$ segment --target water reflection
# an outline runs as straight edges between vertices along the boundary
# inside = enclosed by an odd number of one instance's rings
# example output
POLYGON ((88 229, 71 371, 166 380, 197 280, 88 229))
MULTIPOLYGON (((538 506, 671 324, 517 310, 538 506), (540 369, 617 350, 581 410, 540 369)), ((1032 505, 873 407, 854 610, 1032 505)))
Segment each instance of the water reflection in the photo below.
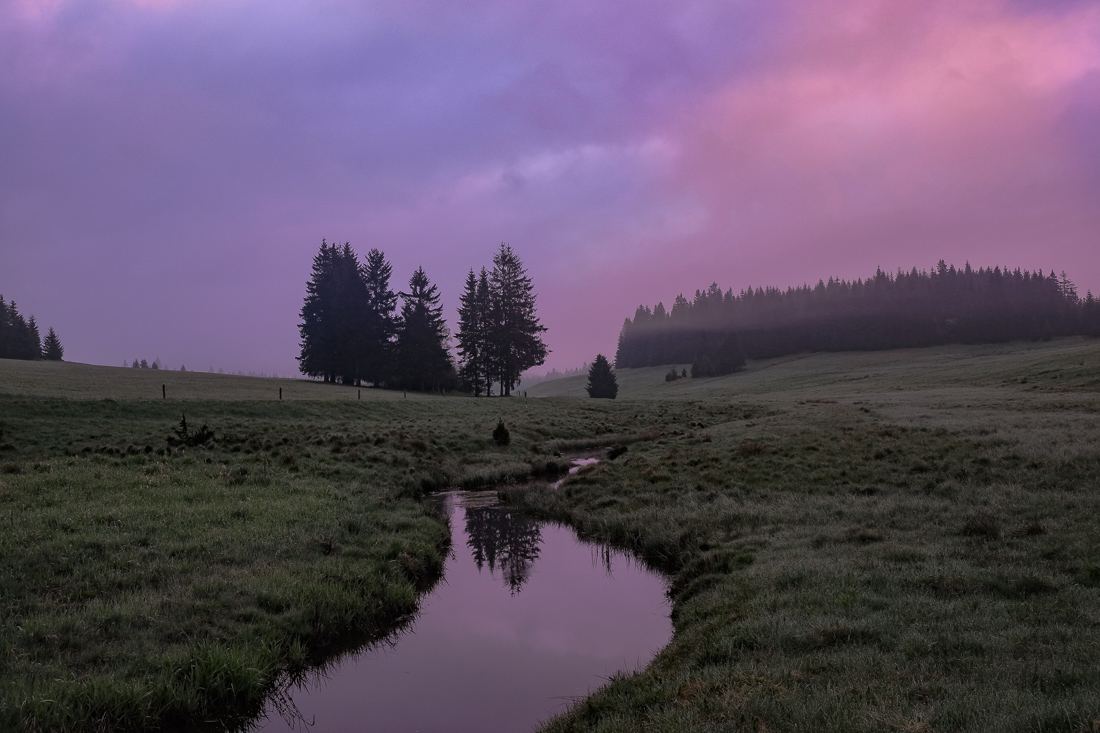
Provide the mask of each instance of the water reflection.
POLYGON ((498 507, 494 493, 455 493, 441 497, 451 521, 455 551, 447 561, 442 582, 423 600, 421 613, 395 640, 338 661, 307 682, 287 690, 278 705, 271 703, 260 729, 266 732, 309 729, 315 733, 354 731, 527 732, 604 683, 612 675, 644 666, 671 637, 665 579, 640 566, 627 554, 580 542, 568 527, 536 523, 511 508, 498 507))
POLYGON ((472 551, 475 564, 480 571, 487 565, 491 575, 499 568, 504 582, 513 594, 519 591, 539 554, 541 535, 538 523, 516 510, 497 506, 468 506, 464 509, 467 544, 472 551))
POLYGON ((578 458, 571 461, 571 467, 569 468, 567 476, 556 481, 551 484, 551 488, 556 489, 562 485, 568 477, 577 473, 586 467, 594 465, 600 462, 600 458, 590 457, 588 458, 578 458))

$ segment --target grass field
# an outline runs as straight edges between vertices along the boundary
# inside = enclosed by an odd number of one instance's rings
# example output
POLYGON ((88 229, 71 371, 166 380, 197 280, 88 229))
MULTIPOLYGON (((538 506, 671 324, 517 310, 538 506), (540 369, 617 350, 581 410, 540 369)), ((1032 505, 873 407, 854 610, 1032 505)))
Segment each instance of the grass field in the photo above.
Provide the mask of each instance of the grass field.
MULTIPOLYGON (((667 367, 620 373, 621 393, 644 405, 660 438, 632 445, 623 457, 586 472, 556 492, 516 492, 515 498, 543 513, 570 522, 589 535, 632 548, 674 576, 674 640, 643 674, 619 679, 549 726, 550 731, 710 730, 857 731, 1100 730, 1100 364, 1100 343, 1076 340, 1051 343, 812 356, 753 364, 746 372, 718 379, 662 383, 667 367)), ((542 385, 540 392, 578 393, 583 378, 542 385)))
POLYGON ((807 356, 757 363, 728 378, 663 382, 668 367, 621 371, 618 400, 582 400, 584 377, 536 385, 524 400, 413 396, 292 381, 0 360, 0 650, 0 730, 141 730, 253 712, 276 679, 349 644, 384 634, 415 609, 418 594, 438 573, 446 541, 445 524, 417 499, 423 491, 450 486, 500 485, 511 499, 594 537, 633 549, 673 578, 675 639, 644 672, 619 678, 546 727, 554 731, 716 730, 867 731, 1100 730, 1100 350, 1097 340, 1064 340, 1047 343, 807 356), (573 477, 555 492, 536 480, 560 469, 559 454, 622 445, 627 452, 573 477), (216 440, 203 446, 169 448, 167 440, 185 410, 190 426, 209 424, 216 440), (511 428, 511 445, 498 447, 490 435, 499 417, 511 428), (187 377, 160 399, 165 374, 187 377))

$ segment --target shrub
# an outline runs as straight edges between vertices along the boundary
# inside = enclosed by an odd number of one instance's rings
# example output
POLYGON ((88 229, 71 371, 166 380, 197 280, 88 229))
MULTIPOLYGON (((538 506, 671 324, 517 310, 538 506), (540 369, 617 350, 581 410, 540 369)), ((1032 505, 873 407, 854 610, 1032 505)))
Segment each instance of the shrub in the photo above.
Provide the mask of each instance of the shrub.
POLYGON ((510 442, 510 433, 502 419, 498 419, 498 424, 494 430, 492 435, 495 442, 500 446, 507 446, 510 442))

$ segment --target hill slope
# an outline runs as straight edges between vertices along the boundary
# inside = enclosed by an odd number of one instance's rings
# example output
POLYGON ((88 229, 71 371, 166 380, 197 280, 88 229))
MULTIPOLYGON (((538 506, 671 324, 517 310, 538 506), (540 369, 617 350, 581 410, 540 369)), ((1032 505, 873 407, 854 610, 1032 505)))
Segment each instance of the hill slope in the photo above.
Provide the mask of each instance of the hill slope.
MULTIPOLYGON (((1024 379, 1029 388, 1055 391, 1100 390, 1100 340, 1080 337, 1052 341, 973 346, 957 345, 872 352, 817 353, 750 362, 744 371, 721 377, 664 381, 670 365, 616 370, 620 399, 653 398, 699 398, 715 392, 731 395, 773 394, 779 392, 812 397, 833 394, 857 394, 865 392, 950 384, 994 387, 1024 379)), ((585 375, 539 383, 527 391, 530 397, 587 397, 585 375)), ((674 365, 678 371, 690 365, 674 365)))

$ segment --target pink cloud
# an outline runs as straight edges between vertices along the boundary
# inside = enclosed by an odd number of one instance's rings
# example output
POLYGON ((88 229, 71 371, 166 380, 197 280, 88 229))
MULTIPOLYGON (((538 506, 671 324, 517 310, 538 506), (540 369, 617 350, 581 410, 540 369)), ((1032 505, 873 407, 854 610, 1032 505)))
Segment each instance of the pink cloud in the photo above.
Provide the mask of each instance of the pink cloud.
POLYGON ((553 355, 548 366, 569 367, 613 349, 620 324, 639 302, 666 301, 717 281, 726 287, 797 284, 832 275, 864 277, 877 267, 929 267, 937 260, 1066 269, 1082 288, 1100 289, 1095 233, 1100 230, 1100 7, 1088 2, 1028 7, 1021 0, 912 3, 873 1, 767 4, 633 2, 545 4, 491 0, 447 7, 432 3, 297 3, 22 0, 0 6, 0 123, 0 291, 60 330, 72 357, 109 364, 131 356, 291 373, 297 345, 296 319, 309 262, 322 236, 388 252, 399 284, 422 263, 453 309, 467 268, 488 263, 499 241, 512 243, 532 271, 553 355))
MULTIPOLYGON (((667 181, 669 196, 689 192, 708 214, 707 224, 695 234, 692 250, 695 262, 714 256, 726 262, 727 278, 743 267, 778 284, 791 283, 789 255, 822 250, 845 276, 864 274, 876 266, 927 266, 940 256, 1038 266, 1034 227, 1017 228, 1039 216, 1062 238, 1061 262, 1071 261, 1094 283, 1100 273, 1088 260, 1093 240, 1086 226, 1064 227, 1065 216, 1090 219, 1077 186, 1096 162, 1080 159, 1058 128, 1074 84, 1100 68, 1100 10, 1089 6, 1062 17, 1023 17, 1009 14, 1001 3, 913 5, 849 2, 843 14, 803 11, 774 64, 702 98, 682 116, 672 137, 682 146, 676 171, 667 181)), ((802 270, 801 277, 829 276, 802 270)))

